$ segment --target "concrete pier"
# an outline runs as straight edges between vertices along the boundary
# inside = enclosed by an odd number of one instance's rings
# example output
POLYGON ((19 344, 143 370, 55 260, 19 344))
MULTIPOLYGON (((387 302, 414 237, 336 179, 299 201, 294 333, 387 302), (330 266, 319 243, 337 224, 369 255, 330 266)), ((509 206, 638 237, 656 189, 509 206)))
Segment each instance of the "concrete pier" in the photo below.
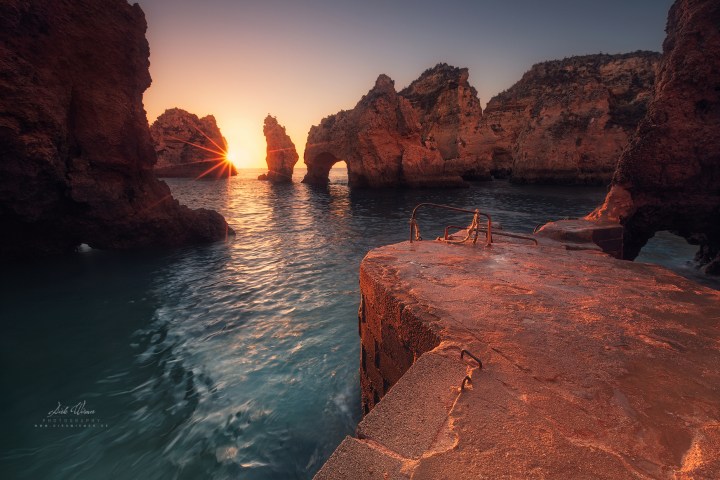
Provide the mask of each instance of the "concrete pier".
POLYGON ((371 251, 362 262, 360 275, 362 300, 358 321, 362 344, 361 370, 363 401, 367 414, 357 428, 357 438, 346 438, 316 477, 320 479, 574 478, 720 478, 720 292, 700 286, 661 267, 618 260, 596 251, 580 251, 547 245, 535 246, 521 240, 515 243, 496 243, 491 246, 450 245, 433 241, 396 244, 371 251), (461 359, 462 348, 482 360, 482 367, 468 355, 461 359))

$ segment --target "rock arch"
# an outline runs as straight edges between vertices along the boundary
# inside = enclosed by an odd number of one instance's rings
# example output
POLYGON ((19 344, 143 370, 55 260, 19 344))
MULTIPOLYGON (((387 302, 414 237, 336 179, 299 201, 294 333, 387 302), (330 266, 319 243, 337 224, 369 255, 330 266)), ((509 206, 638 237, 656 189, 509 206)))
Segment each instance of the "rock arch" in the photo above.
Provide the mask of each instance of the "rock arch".
POLYGON ((310 160, 305 162, 308 166, 308 172, 302 182, 318 185, 327 184, 330 170, 335 164, 343 160, 336 155, 326 150, 324 150, 309 158, 306 152, 305 158, 310 160))
POLYGON ((339 161, 345 160, 348 170, 348 184, 352 187, 380 188, 400 185, 413 186, 460 186, 465 183, 458 174, 446 173, 443 159, 439 151, 424 144, 421 133, 421 127, 416 113, 408 100, 397 94, 392 80, 385 75, 380 75, 374 87, 358 103, 353 110, 343 111, 325 118, 319 125, 311 127, 305 149, 304 158, 308 171, 302 182, 319 185, 327 185, 330 168, 339 161))

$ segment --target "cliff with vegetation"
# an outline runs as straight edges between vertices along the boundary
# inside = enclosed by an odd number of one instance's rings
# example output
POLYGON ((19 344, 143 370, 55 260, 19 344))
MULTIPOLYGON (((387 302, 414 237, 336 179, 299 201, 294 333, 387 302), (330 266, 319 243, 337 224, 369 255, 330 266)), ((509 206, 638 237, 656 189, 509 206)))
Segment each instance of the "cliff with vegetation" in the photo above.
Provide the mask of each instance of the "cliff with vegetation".
POLYGON ((536 64, 515 85, 490 100, 485 110, 481 124, 482 162, 488 165, 495 176, 511 176, 513 181, 521 183, 562 183, 601 184, 610 182, 618 159, 630 136, 646 112, 648 103, 651 98, 656 70, 660 55, 653 52, 634 52, 629 54, 613 55, 601 54, 575 57, 536 64))
POLYGON ((0 5, 0 219, 4 231, 0 242, 0 257, 12 257, 71 251, 79 244, 85 243, 98 248, 125 248, 149 246, 169 246, 217 240, 226 237, 228 227, 223 218, 214 211, 188 209, 172 198, 169 188, 154 176, 155 153, 142 102, 142 94, 150 85, 148 44, 145 38, 146 22, 141 8, 121 0, 5 0, 0 5))
POLYGON ((154 168, 157 175, 163 177, 186 177, 219 178, 237 174, 236 168, 226 157, 228 148, 214 117, 210 115, 201 118, 180 108, 173 108, 167 110, 157 118, 150 128, 157 156, 157 162, 154 168))

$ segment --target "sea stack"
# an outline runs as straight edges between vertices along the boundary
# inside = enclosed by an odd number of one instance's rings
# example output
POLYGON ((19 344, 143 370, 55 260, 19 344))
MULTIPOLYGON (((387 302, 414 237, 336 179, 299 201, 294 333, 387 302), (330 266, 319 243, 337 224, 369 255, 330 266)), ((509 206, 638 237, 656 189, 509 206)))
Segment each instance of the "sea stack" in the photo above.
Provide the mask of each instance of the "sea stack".
POLYGON ((479 161, 480 134, 479 127, 482 116, 482 110, 476 89, 468 83, 469 73, 468 68, 458 68, 442 63, 423 72, 419 78, 411 83, 408 87, 400 91, 399 95, 407 99, 417 112, 424 143, 438 149, 445 163, 444 172, 457 174, 468 180, 487 180, 491 178, 488 166, 479 161))
POLYGON ((417 113, 407 99, 397 94, 393 80, 382 73, 377 79, 375 85, 358 103, 352 110, 339 112, 322 120, 320 124, 312 127, 309 132, 304 157, 308 170, 303 182, 318 185, 327 185, 330 168, 337 162, 344 159, 348 168, 348 184, 352 187, 376 188, 400 186, 418 187, 423 186, 461 186, 465 184, 458 174, 445 172, 443 159, 438 149, 422 142, 422 130, 417 113))
POLYGON ((612 187, 602 207, 588 217, 594 221, 619 222, 624 226, 624 257, 634 259, 648 240, 658 231, 669 230, 700 246, 697 259, 707 273, 720 274, 720 135, 720 18, 720 3, 715 0, 677 0, 670 10, 667 25, 667 36, 663 45, 663 57, 659 68, 655 91, 647 113, 620 159, 612 183, 612 187))
POLYGON ((147 25, 141 8, 121 0, 4 0, 0 6, 0 123, 0 219, 4 233, 0 241, 0 256, 5 258, 72 251, 82 243, 98 248, 115 249, 154 246, 172 246, 224 239, 229 229, 222 216, 210 210, 191 210, 174 200, 167 185, 156 178, 153 169, 156 157, 141 97, 151 82, 149 71, 149 48, 145 36, 147 25))
POLYGON ((228 148, 226 140, 222 135, 214 117, 210 115, 201 118, 180 108, 173 108, 167 110, 157 118, 150 128, 157 156, 157 162, 154 168, 157 175, 163 177, 221 178, 237 174, 236 168, 226 157, 228 148))
POLYGON ((489 167, 495 177, 510 177, 516 183, 603 184, 610 183, 619 156, 640 121, 645 115, 654 84, 656 70, 660 57, 658 52, 638 52, 614 55, 600 54, 574 57, 536 64, 514 85, 490 100, 484 112, 481 127, 481 162, 489 167))
POLYGON ((286 132, 285 127, 281 126, 275 117, 268 115, 264 121, 263 132, 266 139, 266 162, 268 166, 268 173, 257 177, 262 180, 267 180, 278 183, 287 183, 292 182, 292 178, 294 167, 299 158, 294 144, 286 132))

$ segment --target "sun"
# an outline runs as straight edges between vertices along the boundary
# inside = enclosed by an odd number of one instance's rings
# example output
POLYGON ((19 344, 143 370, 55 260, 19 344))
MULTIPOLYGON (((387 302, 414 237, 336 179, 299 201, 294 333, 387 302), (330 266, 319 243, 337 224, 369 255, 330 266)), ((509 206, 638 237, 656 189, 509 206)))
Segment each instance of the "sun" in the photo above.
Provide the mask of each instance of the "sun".
POLYGON ((240 167, 239 162, 239 157, 237 153, 233 150, 229 149, 224 153, 225 160, 226 162, 231 163, 237 168, 239 168, 240 167))

